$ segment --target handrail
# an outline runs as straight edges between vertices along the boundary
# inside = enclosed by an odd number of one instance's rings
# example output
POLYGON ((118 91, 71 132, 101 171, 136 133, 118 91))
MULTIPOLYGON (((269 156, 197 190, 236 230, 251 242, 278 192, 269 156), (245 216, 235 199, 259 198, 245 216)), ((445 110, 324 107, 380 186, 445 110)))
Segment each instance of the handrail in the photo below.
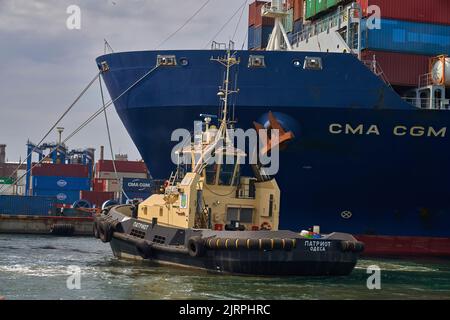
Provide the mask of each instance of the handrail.
POLYGON ((374 74, 382 79, 385 83, 387 85, 390 87, 392 87, 386 75, 381 67, 381 65, 376 61, 375 56, 373 60, 361 60, 362 63, 371 70, 374 74))
POLYGON ((450 105, 446 104, 448 103, 448 99, 440 98, 435 98, 434 100, 430 98, 408 97, 401 97, 402 100, 420 109, 424 109, 443 110, 450 110, 450 105), (432 102, 434 103, 431 107, 430 103, 432 102), (426 107, 424 108, 421 106, 425 105, 426 107))
POLYGON ((314 23, 306 27, 301 31, 293 34, 293 42, 297 43, 303 41, 312 37, 328 30, 329 29, 342 25, 348 21, 348 13, 346 9, 324 19, 314 23))
POLYGON ((432 85, 434 85, 434 82, 432 78, 432 74, 430 73, 425 73, 427 74, 420 75, 419 78, 419 83, 418 87, 420 88, 432 85))

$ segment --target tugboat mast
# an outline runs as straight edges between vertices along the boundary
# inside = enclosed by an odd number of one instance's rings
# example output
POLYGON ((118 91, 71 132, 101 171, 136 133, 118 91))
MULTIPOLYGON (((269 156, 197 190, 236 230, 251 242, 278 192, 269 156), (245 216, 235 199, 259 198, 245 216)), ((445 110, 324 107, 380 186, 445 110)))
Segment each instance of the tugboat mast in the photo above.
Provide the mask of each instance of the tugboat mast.
POLYGON ((240 92, 237 90, 230 90, 230 72, 232 67, 240 63, 240 59, 236 59, 236 57, 230 53, 232 49, 228 48, 226 58, 211 58, 211 61, 215 61, 218 62, 226 67, 226 74, 223 86, 219 90, 218 95, 224 104, 222 111, 222 115, 221 124, 217 138, 222 138, 226 139, 226 132, 230 121, 228 119, 228 113, 229 95, 240 92))

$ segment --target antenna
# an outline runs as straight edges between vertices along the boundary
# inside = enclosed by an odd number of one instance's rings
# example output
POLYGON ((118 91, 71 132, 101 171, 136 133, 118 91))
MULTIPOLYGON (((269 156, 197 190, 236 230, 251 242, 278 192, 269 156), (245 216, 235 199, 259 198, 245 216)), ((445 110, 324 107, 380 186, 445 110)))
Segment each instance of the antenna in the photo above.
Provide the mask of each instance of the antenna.
POLYGON ((225 79, 223 85, 219 88, 219 92, 216 94, 223 103, 221 125, 219 131, 221 137, 226 138, 226 129, 228 128, 229 120, 228 122, 229 102, 229 97, 231 94, 238 93, 240 89, 232 90, 230 88, 230 72, 232 67, 240 63, 240 59, 237 59, 234 54, 231 53, 231 42, 229 49, 228 47, 226 58, 211 58, 211 61, 215 61, 221 64, 226 67, 226 72, 225 79))
POLYGON ((59 136, 58 144, 61 145, 62 141, 62 134, 65 128, 63 127, 58 127, 55 129, 57 129, 59 136))
POLYGON ((192 171, 200 174, 203 169, 205 165, 205 156, 215 152, 213 151, 220 145, 221 141, 229 142, 227 135, 227 130, 229 126, 230 122, 228 119, 229 103, 229 95, 240 92, 238 89, 234 90, 230 90, 230 73, 232 67, 240 63, 240 59, 236 59, 235 53, 232 54, 231 51, 232 44, 231 43, 227 51, 226 57, 219 57, 217 58, 211 57, 211 61, 214 61, 219 63, 226 67, 226 72, 224 81, 223 85, 219 89, 217 95, 222 102, 223 102, 222 113, 220 121, 220 127, 217 132, 214 142, 207 147, 202 153, 198 161, 192 171))

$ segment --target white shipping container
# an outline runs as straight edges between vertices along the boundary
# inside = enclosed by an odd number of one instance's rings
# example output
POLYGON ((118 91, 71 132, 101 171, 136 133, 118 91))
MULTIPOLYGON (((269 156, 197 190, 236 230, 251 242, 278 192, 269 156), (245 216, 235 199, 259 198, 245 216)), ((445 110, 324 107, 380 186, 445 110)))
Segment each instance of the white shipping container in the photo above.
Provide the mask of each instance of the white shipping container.
POLYGON ((104 186, 104 191, 107 192, 119 192, 120 190, 120 184, 117 180, 113 179, 115 180, 104 180, 103 184, 104 186))
POLYGON ((15 193, 15 187, 14 185, 6 184, 0 184, 0 195, 14 195, 15 193))
MULTIPOLYGON (((134 178, 147 179, 148 177, 146 173, 131 173, 119 172, 117 173, 119 180, 123 178, 134 178)), ((98 179, 116 179, 116 174, 113 172, 97 172, 95 177, 98 179)))
POLYGON ((21 178, 22 179, 18 180, 17 185, 20 186, 25 186, 26 184, 26 172, 28 171, 24 170, 18 170, 17 173, 17 179, 21 178))

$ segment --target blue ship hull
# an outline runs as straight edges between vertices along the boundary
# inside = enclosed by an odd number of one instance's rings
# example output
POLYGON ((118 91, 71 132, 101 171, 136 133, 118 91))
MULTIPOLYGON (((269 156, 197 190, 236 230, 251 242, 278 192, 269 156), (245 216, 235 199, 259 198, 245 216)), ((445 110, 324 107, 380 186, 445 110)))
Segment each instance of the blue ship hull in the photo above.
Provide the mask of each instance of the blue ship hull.
MULTIPOLYGON (((352 233, 370 242, 373 236, 391 240, 384 249, 368 244, 367 253, 381 253, 450 255, 450 211, 448 179, 450 175, 449 123, 450 115, 447 111, 417 109, 406 103, 390 88, 354 57, 350 55, 295 52, 257 52, 265 57, 266 68, 248 68, 247 63, 251 52, 239 51, 240 65, 235 74, 240 91, 234 101, 238 126, 245 129, 253 127, 253 122, 266 123, 271 110, 285 129, 294 132, 295 138, 281 154, 280 170, 276 178, 282 191, 280 228, 299 231, 319 224, 324 232, 338 231, 352 233), (306 56, 321 57, 323 64, 323 70, 305 70, 302 65, 306 56), (429 239, 439 239, 431 244, 429 239), (393 250, 400 246, 405 250, 393 250), (411 239, 416 242, 411 248, 411 239)), ((110 69, 103 76, 111 96, 117 97, 156 64, 157 55, 173 55, 189 63, 183 66, 160 67, 115 103, 116 109, 154 178, 166 178, 174 168, 170 158, 171 151, 177 142, 170 142, 173 130, 180 128, 193 129, 193 123, 201 113, 216 114, 218 110, 216 94, 223 75, 220 65, 210 61, 211 56, 223 56, 223 51, 166 51, 121 53, 98 57, 97 64, 106 61, 110 69)))

